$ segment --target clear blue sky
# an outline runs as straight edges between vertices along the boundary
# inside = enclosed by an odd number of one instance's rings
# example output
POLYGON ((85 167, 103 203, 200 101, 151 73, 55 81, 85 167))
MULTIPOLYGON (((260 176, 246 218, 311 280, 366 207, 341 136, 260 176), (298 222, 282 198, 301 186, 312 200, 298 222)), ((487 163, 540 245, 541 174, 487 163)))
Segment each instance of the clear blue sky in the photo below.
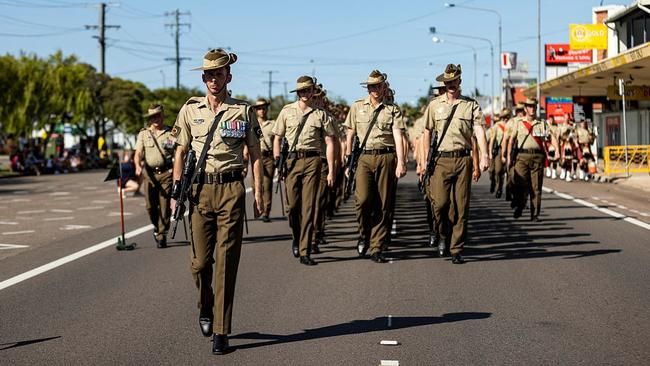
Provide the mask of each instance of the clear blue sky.
MULTIPOLYGON (((175 67, 164 58, 174 56, 174 45, 170 30, 164 26, 174 20, 164 13, 178 9, 192 14, 180 17, 182 22, 191 24, 191 30, 184 27, 181 39, 181 56, 192 58, 181 65, 181 84, 188 86, 201 86, 200 73, 189 69, 200 64, 206 50, 217 46, 228 47, 240 57, 233 67, 233 82, 229 85, 235 94, 244 94, 252 98, 267 95, 268 70, 278 71, 272 77, 280 83, 273 86, 273 94, 283 94, 285 81, 290 91, 299 75, 314 73, 331 95, 341 96, 349 102, 366 95, 359 85, 375 67, 388 74, 392 87, 396 90, 398 102, 412 102, 425 93, 429 83, 451 62, 463 64, 465 89, 471 88, 473 83, 472 51, 467 47, 444 42, 434 45, 428 27, 435 26, 439 32, 456 33, 484 37, 493 40, 497 52, 497 20, 495 15, 465 9, 444 7, 445 1, 408 0, 394 1, 329 0, 323 1, 203 1, 136 0, 115 2, 108 8, 106 25, 121 25, 121 29, 107 29, 108 46, 106 71, 111 75, 143 82, 150 88, 175 85, 175 67)), ((98 24, 98 3, 75 0, 0 0, 0 52, 17 55, 22 51, 45 56, 60 49, 66 54, 75 54, 83 61, 99 67, 99 53, 95 30, 84 30, 84 25, 98 24)), ((498 10, 503 18, 503 49, 519 53, 519 61, 529 61, 531 71, 536 74, 536 0, 458 0, 457 4, 498 10)), ((591 23, 591 8, 600 4, 600 0, 542 0, 542 43, 568 42, 569 23, 591 23)), ((445 41, 472 45, 479 50, 478 88, 490 95, 490 77, 482 77, 490 71, 489 49, 486 42, 440 36, 445 41)), ((603 1, 608 4, 621 2, 603 1)))

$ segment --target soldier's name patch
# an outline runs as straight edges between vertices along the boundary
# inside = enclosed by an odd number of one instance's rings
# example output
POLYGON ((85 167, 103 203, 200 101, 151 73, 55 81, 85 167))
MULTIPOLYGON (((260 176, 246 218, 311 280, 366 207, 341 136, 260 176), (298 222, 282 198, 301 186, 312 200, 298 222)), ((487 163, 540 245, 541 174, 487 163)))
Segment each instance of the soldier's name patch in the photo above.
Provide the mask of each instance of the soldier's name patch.
POLYGON ((196 119, 193 119, 192 123, 195 124, 202 124, 206 121, 204 119, 200 118, 196 119))
POLYGON ((172 137, 177 137, 179 134, 181 130, 181 128, 176 125, 175 124, 171 131, 171 133, 170 133, 172 137))

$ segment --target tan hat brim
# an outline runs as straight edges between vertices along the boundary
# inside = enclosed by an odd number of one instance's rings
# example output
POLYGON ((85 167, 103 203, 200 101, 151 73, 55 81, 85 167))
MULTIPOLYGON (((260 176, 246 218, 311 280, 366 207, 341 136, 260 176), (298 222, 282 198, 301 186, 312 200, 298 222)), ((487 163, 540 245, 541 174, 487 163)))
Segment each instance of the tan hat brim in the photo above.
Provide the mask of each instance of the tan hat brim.
POLYGON ((445 78, 444 74, 440 74, 440 75, 436 77, 436 81, 441 82, 447 82, 455 80, 460 78, 461 76, 460 74, 450 78, 445 78))
POLYGON ((374 81, 370 82, 363 82, 359 84, 362 85, 366 85, 364 86, 371 85, 376 85, 386 82, 384 81, 374 81))
POLYGON ((144 118, 148 118, 154 116, 158 114, 160 114, 164 111, 161 110, 160 111, 150 112, 152 113, 147 113, 143 115, 144 118))
POLYGON ((309 85, 305 86, 299 87, 295 89, 290 91, 291 93, 296 92, 298 91, 307 89, 313 87, 313 85, 309 85))

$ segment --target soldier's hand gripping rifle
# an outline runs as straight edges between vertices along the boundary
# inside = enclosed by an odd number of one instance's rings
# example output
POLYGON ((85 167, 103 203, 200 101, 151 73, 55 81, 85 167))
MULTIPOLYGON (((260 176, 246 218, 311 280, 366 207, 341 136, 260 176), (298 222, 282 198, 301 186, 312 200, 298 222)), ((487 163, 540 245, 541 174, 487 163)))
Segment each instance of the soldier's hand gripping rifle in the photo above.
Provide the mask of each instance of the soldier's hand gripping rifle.
POLYGON ((191 194, 192 180, 196 164, 196 154, 194 150, 190 149, 186 155, 180 184, 175 184, 172 193, 172 198, 176 198, 176 205, 172 217, 174 223, 172 229, 172 233, 171 238, 174 240, 179 220, 183 219, 186 208, 186 202, 191 194))
POLYGON ((355 186, 355 178, 356 170, 358 165, 358 161, 361 151, 360 143, 359 139, 356 134, 353 139, 353 147, 346 163, 346 168, 348 171, 348 175, 345 187, 344 194, 344 198, 346 199, 354 192, 355 186))
POLYGON ((424 193, 425 188, 428 184, 429 180, 431 176, 435 170, 436 162, 436 157, 438 153, 438 133, 434 130, 432 133, 427 160, 425 168, 425 172, 423 176, 422 183, 419 185, 421 193, 424 193))
POLYGON ((509 162, 509 167, 510 167, 514 166, 519 152, 519 145, 516 139, 513 139, 512 143, 512 147, 510 151, 509 162))

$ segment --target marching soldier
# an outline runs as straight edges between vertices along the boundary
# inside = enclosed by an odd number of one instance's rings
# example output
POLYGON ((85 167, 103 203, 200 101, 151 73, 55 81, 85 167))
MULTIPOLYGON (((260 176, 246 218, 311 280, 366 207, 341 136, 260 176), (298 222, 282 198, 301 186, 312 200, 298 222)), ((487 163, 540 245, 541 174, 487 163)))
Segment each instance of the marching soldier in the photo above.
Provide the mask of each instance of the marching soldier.
POLYGON ((166 236, 169 229, 171 213, 169 202, 172 184, 172 176, 171 171, 174 145, 170 127, 164 125, 164 115, 163 106, 159 104, 153 104, 144 116, 149 122, 149 127, 139 131, 136 143, 134 160, 137 177, 141 176, 143 167, 145 172, 144 185, 146 208, 154 228, 153 236, 158 248, 164 248, 168 245, 166 236))
POLYGON ((436 158, 437 164, 429 183, 429 190, 434 207, 434 214, 437 226, 436 231, 440 237, 439 244, 445 246, 446 238, 450 238, 450 250, 453 264, 465 263, 461 255, 466 240, 473 164, 471 156, 473 134, 480 148, 479 169, 484 172, 489 166, 489 161, 483 115, 478 102, 460 94, 461 74, 461 65, 448 64, 443 74, 439 75, 436 80, 444 83, 447 90, 444 94, 433 99, 428 105, 424 115, 425 125, 423 140, 425 144, 425 156, 428 156, 433 129, 438 133, 438 152, 436 158), (449 209, 452 201, 455 203, 453 213, 449 209))
POLYGON ((388 89, 386 82, 387 75, 374 69, 362 85, 366 85, 369 96, 356 101, 351 107, 345 122, 347 128, 346 155, 351 155, 353 139, 356 134, 359 139, 361 149, 356 176, 352 177, 346 172, 348 179, 355 179, 356 187, 355 191, 356 213, 360 234, 358 246, 360 254, 364 255, 369 247, 371 259, 378 264, 386 261, 381 251, 387 243, 391 225, 394 195, 397 185, 397 179, 406 175, 406 168, 403 131, 405 127, 399 107, 386 100, 388 89))
MULTIPOLYGON (((519 146, 514 169, 514 197, 515 207, 514 218, 521 217, 526 202, 526 193, 530 193, 531 201, 531 221, 540 222, 539 216, 541 208, 541 197, 545 163, 547 156, 544 141, 548 135, 548 129, 545 123, 534 118, 537 99, 527 99, 524 103, 526 111, 526 117, 517 121, 512 131, 508 144, 508 163, 510 164, 510 153, 515 143, 519 146)), ((551 134, 551 143, 557 147, 557 142, 551 134)))
POLYGON ((247 145, 255 181, 255 201, 259 211, 263 210, 262 167, 260 159, 260 145, 261 131, 256 117, 247 102, 231 98, 227 92, 227 85, 232 79, 230 65, 236 62, 237 56, 222 49, 209 50, 203 59, 203 66, 193 70, 203 70, 202 80, 207 90, 206 96, 190 98, 180 110, 172 134, 176 139, 177 144, 173 174, 174 180, 171 204, 173 210, 180 195, 181 176, 184 166, 184 156, 191 148, 198 158, 190 199, 191 245, 191 269, 199 294, 199 325, 204 336, 213 335, 212 353, 223 354, 228 351, 228 335, 231 331, 231 325, 234 293, 242 243, 245 202, 245 188, 243 182, 244 157, 243 150, 247 145))
POLYGON ((261 158, 263 170, 263 182, 262 186, 263 190, 262 194, 264 205, 263 211, 261 213, 261 220, 264 222, 270 222, 269 215, 272 207, 273 185, 273 181, 275 170, 273 155, 273 136, 272 132, 274 125, 274 121, 268 119, 268 110, 270 102, 263 98, 259 98, 252 107, 255 111, 263 136, 260 140, 261 158))
POLYGON ((326 145, 326 152, 328 169, 327 180, 327 185, 331 187, 334 181, 334 160, 336 131, 327 113, 314 105, 312 99, 316 91, 314 79, 308 76, 300 76, 297 81, 296 89, 292 91, 298 93, 298 100, 284 106, 277 118, 273 132, 275 136, 274 145, 274 157, 277 162, 280 158, 282 137, 286 137, 289 148, 289 155, 286 162, 287 169, 286 184, 286 200, 288 204, 289 224, 292 230, 292 251, 295 257, 299 257, 300 263, 310 266, 317 264, 311 257, 314 232, 314 221, 319 182, 322 169, 321 155, 323 139, 326 145))
POLYGON ((582 158, 579 163, 579 179, 587 181, 589 180, 590 173, 589 172, 589 166, 594 164, 593 154, 591 150, 591 145, 594 141, 595 137, 594 133, 589 130, 588 125, 586 120, 582 120, 578 125, 576 129, 576 139, 580 150, 582 154, 582 158))
POLYGON ((493 157, 493 149, 495 145, 492 143, 495 136, 497 125, 501 120, 500 113, 494 115, 493 124, 488 130, 487 136, 489 147, 491 160, 490 162, 490 166, 488 170, 490 182, 490 193, 494 193, 496 188, 496 183, 495 170, 496 166, 493 157))
MULTIPOLYGON (((330 188, 327 184, 327 177, 329 173, 329 167, 327 163, 327 146, 323 139, 321 151, 321 171, 315 208, 314 233, 314 238, 311 250, 311 254, 320 254, 320 245, 327 244, 325 237, 325 219, 330 188)), ((332 115, 325 109, 326 101, 326 92, 320 83, 316 88, 316 91, 312 99, 312 105, 323 110, 328 116, 335 131, 338 132, 338 125, 332 115)), ((336 167, 336 162, 338 154, 338 138, 334 138, 334 166, 336 167)))
POLYGON ((502 138, 501 145, 503 147, 501 151, 501 160, 503 164, 506 164, 506 193, 505 198, 507 201, 511 201, 511 207, 514 208, 514 202, 512 202, 512 194, 514 182, 514 166, 507 165, 507 157, 506 157, 509 140, 511 133, 514 128, 518 119, 525 117, 525 109, 523 103, 517 103, 515 107, 515 116, 507 121, 505 127, 506 127, 502 138))
POLYGON ((560 157, 560 151, 556 151, 554 146, 549 142, 554 138, 557 141, 559 146, 560 138, 560 129, 555 120, 554 116, 549 116, 550 123, 548 127, 549 129, 548 131, 551 139, 547 139, 547 145, 549 160, 549 165, 547 168, 546 177, 554 179, 557 179, 557 172, 558 164, 560 157))
POLYGON ((506 170, 506 165, 501 159, 502 144, 503 136, 506 130, 506 121, 510 120, 510 115, 511 111, 507 108, 503 108, 500 114, 500 120, 493 126, 489 145, 490 157, 494 166, 494 173, 496 189, 495 197, 499 199, 502 195, 504 174, 506 170))

